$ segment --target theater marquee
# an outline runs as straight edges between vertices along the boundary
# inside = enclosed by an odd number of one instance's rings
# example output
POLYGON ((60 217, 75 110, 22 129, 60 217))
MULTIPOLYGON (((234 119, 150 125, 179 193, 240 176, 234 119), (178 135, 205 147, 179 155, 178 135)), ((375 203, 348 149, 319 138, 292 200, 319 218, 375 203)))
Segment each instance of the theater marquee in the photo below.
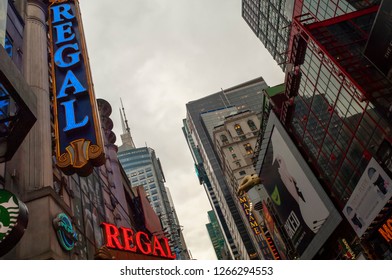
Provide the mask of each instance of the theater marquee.
POLYGON ((49 20, 51 44, 52 73, 54 104, 56 150, 57 165, 65 174, 70 175, 76 173, 82 176, 90 175, 94 166, 101 166, 104 162, 103 143, 100 128, 94 91, 80 16, 78 0, 52 0, 49 9, 49 20))
POLYGON ((140 231, 135 233, 131 228, 121 227, 119 228, 115 225, 103 222, 101 225, 105 239, 105 248, 117 250, 124 252, 142 254, 142 255, 158 257, 164 259, 175 259, 176 255, 171 251, 168 238, 165 237, 159 238, 154 234, 151 238, 147 233, 140 231))

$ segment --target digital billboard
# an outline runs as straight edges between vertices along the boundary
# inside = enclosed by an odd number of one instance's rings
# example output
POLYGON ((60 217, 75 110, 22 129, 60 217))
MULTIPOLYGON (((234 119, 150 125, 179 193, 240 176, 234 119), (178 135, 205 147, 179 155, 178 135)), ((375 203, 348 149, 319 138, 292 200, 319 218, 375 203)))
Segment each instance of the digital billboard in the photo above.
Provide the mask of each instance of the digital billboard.
POLYGON ((311 169, 310 163, 302 154, 275 112, 271 110, 263 138, 262 147, 259 153, 256 165, 256 171, 260 178, 265 191, 260 194, 262 200, 267 202, 269 212, 273 214, 274 221, 279 227, 279 233, 285 239, 284 243, 291 253, 289 257, 293 257, 306 260, 315 258, 342 220, 342 217, 334 205, 318 179, 311 169))
POLYGON ((344 214, 358 236, 361 237, 392 196, 392 183, 391 179, 377 162, 374 158, 372 158, 366 168, 343 210, 344 214))
POLYGON ((291 240, 294 247, 299 255, 303 253, 329 216, 329 212, 323 201, 315 190, 308 177, 282 137, 278 129, 274 128, 272 132, 270 142, 267 149, 260 175, 261 179, 266 190, 271 198, 273 206, 282 224, 287 235, 291 240))

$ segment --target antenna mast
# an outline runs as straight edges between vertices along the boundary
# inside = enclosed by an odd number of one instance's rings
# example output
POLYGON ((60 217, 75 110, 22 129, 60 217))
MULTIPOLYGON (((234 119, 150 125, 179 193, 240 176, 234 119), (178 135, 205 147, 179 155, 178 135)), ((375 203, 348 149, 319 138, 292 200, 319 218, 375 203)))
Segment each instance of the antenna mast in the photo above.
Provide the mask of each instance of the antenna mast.
POLYGON ((126 132, 130 133, 130 129, 128 123, 128 121, 126 117, 125 111, 121 97, 120 100, 121 104, 124 117, 125 127, 126 132))

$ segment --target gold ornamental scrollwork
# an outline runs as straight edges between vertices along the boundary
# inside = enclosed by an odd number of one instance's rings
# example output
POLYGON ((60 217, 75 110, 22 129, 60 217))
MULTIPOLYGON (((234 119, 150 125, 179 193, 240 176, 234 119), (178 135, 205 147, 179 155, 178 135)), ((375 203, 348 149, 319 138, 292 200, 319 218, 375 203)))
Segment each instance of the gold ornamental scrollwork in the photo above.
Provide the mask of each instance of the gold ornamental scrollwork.
POLYGON ((99 146, 91 144, 91 141, 84 139, 78 139, 71 142, 70 145, 66 147, 66 153, 61 154, 57 159, 57 165, 65 174, 69 175, 76 171, 80 176, 85 176, 91 173, 93 166, 98 166, 103 164, 105 159, 103 149, 99 146))
POLYGON ((70 0, 49 0, 50 3, 53 4, 67 2, 70 0))

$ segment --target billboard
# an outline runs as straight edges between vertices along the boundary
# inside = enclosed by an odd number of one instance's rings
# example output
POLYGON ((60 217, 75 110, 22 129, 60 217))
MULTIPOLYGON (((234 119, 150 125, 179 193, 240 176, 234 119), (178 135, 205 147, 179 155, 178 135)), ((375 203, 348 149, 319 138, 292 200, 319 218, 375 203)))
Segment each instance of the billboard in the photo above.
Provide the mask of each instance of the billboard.
MULTIPOLYGON (((270 204, 271 200, 266 192, 264 187, 260 184, 249 190, 247 194, 255 209, 254 213, 255 217, 264 230, 264 234, 267 235, 269 234, 270 238, 272 238, 274 247, 277 251, 280 259, 287 259, 287 249, 279 231, 279 226, 276 224, 272 214, 269 209, 265 200, 268 200, 268 204, 270 204)), ((269 238, 266 236, 267 240, 269 238)))
POLYGON ((390 79, 392 79, 392 73, 391 69, 392 63, 392 1, 388 1, 384 0, 381 5, 375 21, 373 25, 371 33, 364 51, 365 56, 383 73, 390 79))
POLYGON ((392 196, 392 183, 391 179, 377 162, 374 158, 372 158, 366 168, 343 210, 343 213, 351 225, 358 236, 361 237, 392 196))
POLYGON ((293 153, 279 131, 275 126, 272 130, 271 137, 264 159, 260 175, 263 184, 272 201, 273 207, 287 235, 291 241, 298 254, 302 255, 322 227, 330 214, 328 209, 311 182, 309 178, 310 174, 303 169, 297 158, 293 153))
POLYGON ((280 255, 282 259, 287 259, 286 255, 287 251, 287 250, 286 246, 276 225, 265 201, 263 201, 262 204, 263 215, 264 217, 265 223, 269 232, 280 255))
POLYGON ((381 236, 387 243, 391 243, 392 241, 392 215, 378 228, 378 232, 381 236))

